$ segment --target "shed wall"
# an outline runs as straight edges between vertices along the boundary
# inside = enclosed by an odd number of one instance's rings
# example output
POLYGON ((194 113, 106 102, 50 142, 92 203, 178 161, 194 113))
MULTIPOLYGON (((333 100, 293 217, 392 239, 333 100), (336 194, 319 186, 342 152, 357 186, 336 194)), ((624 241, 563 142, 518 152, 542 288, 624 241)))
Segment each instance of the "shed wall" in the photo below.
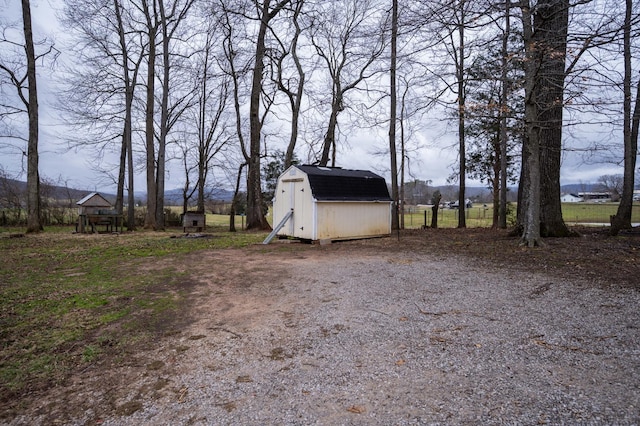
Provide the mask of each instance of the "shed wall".
POLYGON ((389 235, 391 231, 391 220, 390 203, 386 202, 317 202, 317 233, 314 239, 347 239, 389 235))

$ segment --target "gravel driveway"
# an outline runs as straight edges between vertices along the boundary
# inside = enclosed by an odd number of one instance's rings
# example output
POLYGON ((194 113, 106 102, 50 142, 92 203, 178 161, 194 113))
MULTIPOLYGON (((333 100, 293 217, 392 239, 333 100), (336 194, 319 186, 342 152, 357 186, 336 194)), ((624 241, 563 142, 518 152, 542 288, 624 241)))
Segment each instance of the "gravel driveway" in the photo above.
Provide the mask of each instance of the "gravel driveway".
MULTIPOLYGON (((256 425, 365 424, 638 424, 640 420, 640 296, 637 290, 602 286, 580 280, 568 281, 550 276, 496 270, 458 258, 395 252, 349 252, 349 245, 338 249, 316 247, 299 252, 293 247, 276 255, 254 251, 242 258, 244 286, 233 285, 230 277, 219 280, 226 256, 218 253, 204 260, 208 267, 200 271, 202 280, 195 322, 180 333, 158 343, 134 366, 120 372, 127 380, 126 389, 110 399, 117 413, 98 420, 104 425, 252 424, 256 425)), ((83 396, 88 409, 75 421, 79 425, 97 417, 93 406, 108 397, 96 390, 83 396)), ((17 418, 15 424, 39 419, 17 418)), ((237 261, 237 253, 225 255, 237 261)))

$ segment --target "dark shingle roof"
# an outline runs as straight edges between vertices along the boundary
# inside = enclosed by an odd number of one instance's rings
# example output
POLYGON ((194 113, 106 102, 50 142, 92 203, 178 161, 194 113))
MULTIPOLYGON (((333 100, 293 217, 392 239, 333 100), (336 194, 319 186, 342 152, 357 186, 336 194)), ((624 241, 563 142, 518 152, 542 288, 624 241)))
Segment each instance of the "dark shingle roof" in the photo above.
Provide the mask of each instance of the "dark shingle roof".
POLYGON ((299 165, 298 168, 307 174, 314 198, 319 201, 392 201, 384 178, 369 171, 335 168, 307 165, 299 165))

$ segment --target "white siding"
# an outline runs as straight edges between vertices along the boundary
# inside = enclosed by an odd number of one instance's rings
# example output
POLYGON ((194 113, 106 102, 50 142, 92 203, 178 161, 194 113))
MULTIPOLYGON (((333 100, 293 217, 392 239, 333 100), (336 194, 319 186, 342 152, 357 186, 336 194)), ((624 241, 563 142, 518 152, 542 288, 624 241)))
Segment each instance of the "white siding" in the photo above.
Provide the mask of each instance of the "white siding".
POLYGON ((318 219, 316 239, 330 239, 334 240, 369 237, 391 234, 391 223, 390 202, 317 202, 317 215, 318 219))

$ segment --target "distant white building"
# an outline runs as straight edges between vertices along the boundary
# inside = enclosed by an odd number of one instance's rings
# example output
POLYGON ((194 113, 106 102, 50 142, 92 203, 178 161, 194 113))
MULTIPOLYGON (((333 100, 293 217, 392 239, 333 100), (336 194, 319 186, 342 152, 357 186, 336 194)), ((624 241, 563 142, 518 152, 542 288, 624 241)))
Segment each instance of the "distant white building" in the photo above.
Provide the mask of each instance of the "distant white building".
POLYGON ((579 192, 577 195, 582 198, 582 201, 595 203, 610 202, 612 201, 612 194, 608 192, 579 192))
POLYGON ((563 194, 561 197, 561 202, 565 203, 569 203, 582 202, 583 198, 577 195, 568 193, 567 194, 563 194))

